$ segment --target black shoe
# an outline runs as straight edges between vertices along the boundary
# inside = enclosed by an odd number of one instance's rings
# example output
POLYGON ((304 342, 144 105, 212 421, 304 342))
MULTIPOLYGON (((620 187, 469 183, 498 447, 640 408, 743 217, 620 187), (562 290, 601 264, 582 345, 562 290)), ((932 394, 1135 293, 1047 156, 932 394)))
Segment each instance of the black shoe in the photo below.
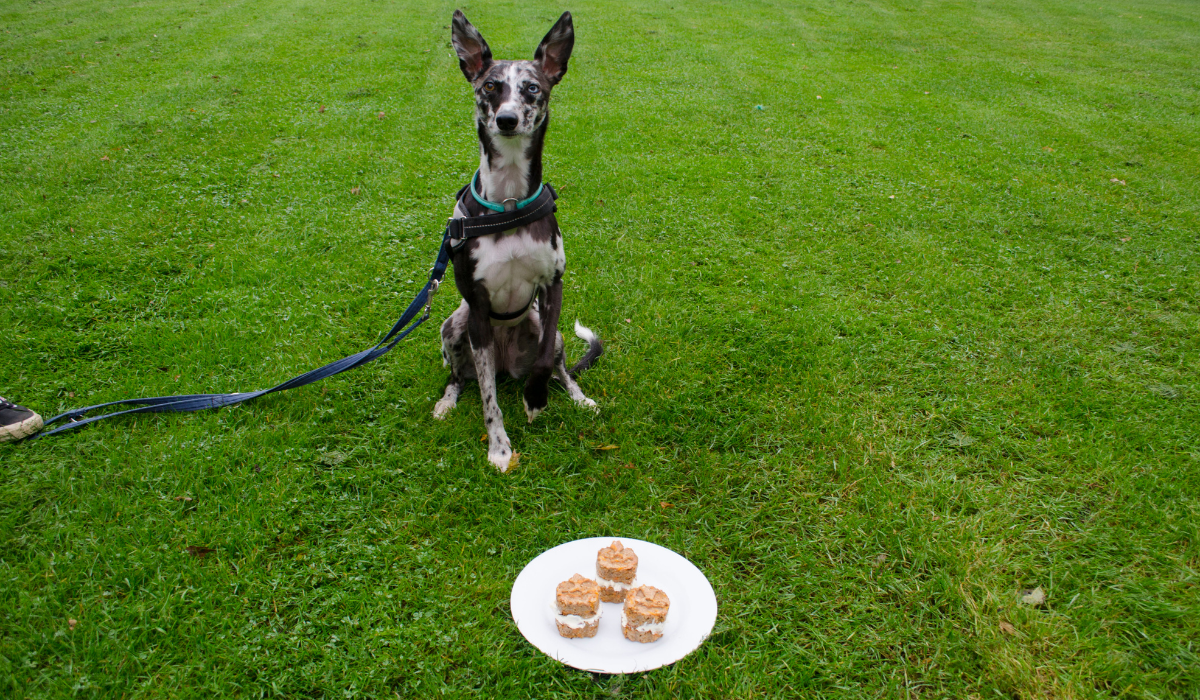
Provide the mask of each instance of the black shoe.
POLYGON ((23 439, 40 431, 43 426, 43 419, 34 412, 0 397, 0 442, 23 439))

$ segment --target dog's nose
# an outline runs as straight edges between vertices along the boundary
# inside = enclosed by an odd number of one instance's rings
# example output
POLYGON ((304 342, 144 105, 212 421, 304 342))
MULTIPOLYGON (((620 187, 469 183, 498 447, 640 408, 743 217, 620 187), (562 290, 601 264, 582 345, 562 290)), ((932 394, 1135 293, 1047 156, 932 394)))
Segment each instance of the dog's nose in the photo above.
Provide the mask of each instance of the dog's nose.
POLYGON ((496 120, 497 125, 501 130, 508 131, 512 131, 517 127, 519 120, 518 116, 513 113, 501 113, 497 115, 496 120))

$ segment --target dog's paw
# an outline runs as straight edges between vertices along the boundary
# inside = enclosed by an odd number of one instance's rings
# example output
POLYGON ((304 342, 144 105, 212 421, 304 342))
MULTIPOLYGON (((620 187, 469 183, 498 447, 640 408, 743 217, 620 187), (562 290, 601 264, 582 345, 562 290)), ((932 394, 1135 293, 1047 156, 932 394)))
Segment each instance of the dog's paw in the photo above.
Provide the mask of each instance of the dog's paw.
POLYGON ((585 397, 580 400, 575 401, 576 405, 582 408, 588 409, 597 414, 601 411, 596 402, 589 398, 585 397))
POLYGON ((545 409, 543 408, 531 408, 526 400, 523 400, 524 409, 529 423, 532 423, 537 416, 545 409))
POLYGON ((444 420, 447 415, 456 405, 456 400, 454 400, 443 398, 436 403, 433 412, 433 418, 440 420, 444 420))
POLYGON ((513 453, 510 445, 499 445, 493 448, 489 448, 488 457, 489 461, 502 473, 507 472, 512 461, 513 453))

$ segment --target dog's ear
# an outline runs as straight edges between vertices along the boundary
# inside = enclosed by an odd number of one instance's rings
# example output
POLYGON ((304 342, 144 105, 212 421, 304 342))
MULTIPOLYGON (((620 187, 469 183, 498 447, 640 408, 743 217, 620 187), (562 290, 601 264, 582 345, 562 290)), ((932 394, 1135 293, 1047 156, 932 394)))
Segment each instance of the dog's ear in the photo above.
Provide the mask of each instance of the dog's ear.
POLYGON ((456 10, 452 19, 452 44, 459 58, 460 68, 467 80, 473 82, 492 65, 492 56, 490 48, 478 30, 471 24, 460 10, 456 10))
POLYGON ((572 51, 574 40, 573 22, 570 12, 564 12, 540 43, 535 52, 534 61, 540 64, 541 69, 552 85, 557 84, 566 73, 568 60, 572 51))

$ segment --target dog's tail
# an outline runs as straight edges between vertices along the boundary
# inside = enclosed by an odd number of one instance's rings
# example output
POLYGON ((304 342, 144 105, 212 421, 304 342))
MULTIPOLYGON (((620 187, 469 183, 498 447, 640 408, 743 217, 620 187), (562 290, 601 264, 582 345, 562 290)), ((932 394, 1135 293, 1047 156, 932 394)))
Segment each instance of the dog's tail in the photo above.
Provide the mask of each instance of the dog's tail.
POLYGON ((590 329, 584 326, 576 319, 575 326, 575 334, 581 339, 588 343, 588 349, 584 356, 577 361, 568 371, 569 376, 574 377, 590 367, 603 353, 603 346, 598 336, 590 329))

